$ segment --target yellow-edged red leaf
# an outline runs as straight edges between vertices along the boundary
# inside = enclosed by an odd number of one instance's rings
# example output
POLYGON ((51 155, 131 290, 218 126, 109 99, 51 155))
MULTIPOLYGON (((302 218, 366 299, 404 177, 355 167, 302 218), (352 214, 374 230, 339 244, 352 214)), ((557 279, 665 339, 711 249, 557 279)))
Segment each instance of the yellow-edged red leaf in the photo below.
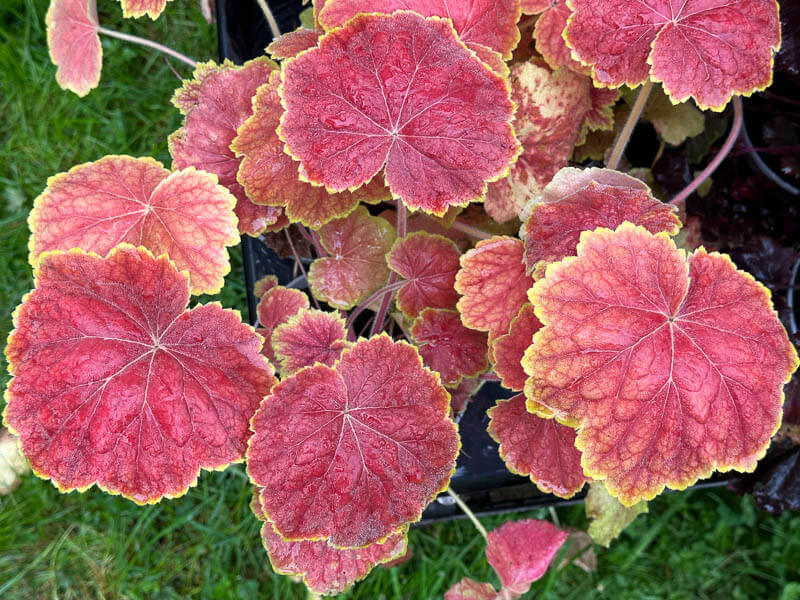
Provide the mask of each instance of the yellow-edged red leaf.
POLYGON ((316 46, 323 31, 301 27, 299 28, 291 32, 284 34, 269 44, 266 50, 274 59, 284 59, 293 58, 301 52, 316 46))
POLYGON ((534 313, 534 308, 530 303, 526 303, 520 309, 518 313, 511 322, 507 333, 496 338, 492 341, 491 357, 495 372, 500 377, 502 385, 510 390, 519 391, 523 389, 527 376, 522 368, 521 361, 526 350, 531 345, 534 334, 541 328, 541 324, 534 313))
POLYGON ((57 66, 56 79, 61 87, 72 91, 82 98, 99 84, 102 66, 102 48, 97 31, 98 27, 96 0, 52 0, 45 18, 49 51, 52 62, 57 66))
POLYGON ((147 15, 154 20, 162 13, 166 5, 169 0, 120 0, 122 7, 124 18, 139 18, 142 16, 147 15))
POLYGON ((342 351, 348 346, 345 322, 338 314, 314 310, 302 309, 285 323, 276 327, 271 338, 274 352, 281 364, 281 376, 286 377, 292 375, 301 369, 319 363, 330 367, 340 358, 342 351))
POLYGON ((277 286, 269 289, 261 296, 257 307, 258 323, 258 333, 264 337, 262 352, 270 361, 273 365, 278 366, 278 360, 271 344, 272 334, 278 326, 287 322, 293 316, 302 310, 310 308, 307 295, 299 290, 277 286))

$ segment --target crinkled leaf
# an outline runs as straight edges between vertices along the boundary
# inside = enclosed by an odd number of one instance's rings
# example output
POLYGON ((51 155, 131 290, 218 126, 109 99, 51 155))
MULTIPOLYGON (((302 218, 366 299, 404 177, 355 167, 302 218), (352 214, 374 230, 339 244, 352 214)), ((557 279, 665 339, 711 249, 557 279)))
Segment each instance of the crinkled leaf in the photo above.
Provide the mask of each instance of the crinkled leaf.
POLYGON ((507 522, 488 534, 486 553, 487 560, 497 573, 505 589, 519 595, 526 593, 530 588, 530 584, 538 579, 544 574, 555 554, 567 538, 567 532, 561 531, 547 521, 529 519, 513 522, 507 522))
POLYGON ((275 329, 272 336, 272 345, 276 356, 281 364, 281 376, 286 377, 292 375, 301 369, 319 362, 327 366, 332 366, 339 359, 344 348, 348 346, 345 321, 335 313, 324 312, 316 310, 301 310, 286 322, 275 329))
POLYGON ((645 117, 651 122, 658 133, 665 142, 675 145, 679 145, 687 139, 698 135, 703 132, 705 125, 704 115, 690 103, 686 102, 675 105, 670 100, 659 87, 652 91, 645 109, 645 117))
POLYGON ((318 46, 285 63, 283 81, 279 90, 286 109, 279 132, 288 153, 301 162, 300 176, 333 192, 357 188, 385 169, 385 180, 394 195, 410 207, 441 215, 452 205, 461 206, 484 198, 487 182, 503 176, 519 150, 510 122, 514 112, 506 81, 493 72, 460 43, 448 21, 433 17, 425 19, 414 13, 400 11, 391 16, 371 14, 358 16, 322 37, 318 46))
POLYGON ((426 366, 439 373, 444 385, 457 386, 463 377, 474 377, 488 369, 487 352, 487 334, 464 327, 457 311, 425 308, 414 323, 411 332, 426 366))
POLYGON ((591 522, 588 529, 588 533, 595 542, 607 548, 638 515, 648 512, 647 502, 641 501, 630 507, 626 507, 608 493, 603 482, 596 482, 590 484, 585 501, 586 516, 591 522))
POLYGON ((236 201, 227 190, 218 184, 216 176, 189 168, 171 173, 152 158, 136 158, 125 156, 107 156, 97 161, 76 166, 69 171, 49 178, 46 189, 35 201, 29 220, 31 232, 29 260, 35 267, 42 252, 78 248, 104 255, 121 242, 143 245, 156 255, 167 253, 179 269, 188 269, 192 293, 218 293, 231 266, 226 247, 239 243, 233 206, 236 201))
POLYGON ((508 177, 490 184, 485 205, 487 213, 500 223, 518 216, 529 199, 537 194, 567 162, 584 124, 585 116, 591 109, 590 82, 588 78, 564 69, 553 73, 546 65, 529 62, 513 66, 511 79, 512 98, 517 105, 514 126, 524 152, 511 167, 508 177))
POLYGON ((587 480, 580 465, 581 455, 574 445, 576 434, 574 429, 559 423, 554 419, 546 419, 527 411, 524 395, 518 394, 507 400, 498 400, 497 405, 486 412, 490 418, 488 432, 499 443, 499 452, 511 472, 530 477, 540 490, 564 498, 569 498, 582 489, 587 480))
POLYGON ((585 74, 589 72, 588 68, 572 58, 570 49, 566 44, 562 35, 564 29, 571 12, 565 0, 554 0, 547 3, 546 9, 542 11, 536 23, 534 31, 534 37, 536 41, 536 48, 553 70, 564 67, 574 72, 585 74))
POLYGON ((260 88, 252 101, 253 109, 252 117, 242 124, 230 147, 241 159, 237 178, 250 199, 257 204, 283 207, 290 222, 299 222, 316 229, 336 218, 343 218, 352 212, 360 201, 373 202, 390 199, 391 195, 379 176, 354 192, 344 191, 340 193, 330 194, 322 187, 316 187, 298 179, 297 163, 283 151, 283 142, 279 139, 277 130, 283 110, 277 91, 281 81, 280 73, 275 70, 270 77, 268 83, 260 88))
POLYGON ((652 233, 666 232, 674 236, 679 230, 681 225, 674 208, 655 199, 647 185, 635 178, 609 169, 592 168, 583 170, 569 167, 561 170, 546 187, 531 209, 522 229, 525 247, 525 262, 529 271, 537 278, 542 277, 548 264, 574 254, 581 232, 590 231, 598 227, 614 228, 626 221, 642 226, 652 233))
POLYGON ((384 13, 389 14, 399 10, 410 10, 420 14, 424 17, 439 17, 450 19, 460 39, 469 46, 478 44, 496 51, 505 59, 509 59, 520 38, 516 24, 521 14, 519 4, 516 0, 328 0, 319 15, 320 22, 327 30, 341 26, 359 13, 384 13))
POLYGON ((173 100, 176 105, 188 110, 182 127, 169 136, 169 149, 175 168, 195 167, 217 175, 221 184, 230 190, 237 200, 235 211, 239 220, 239 233, 256 236, 279 219, 280 211, 276 208, 260 206, 255 207, 236 178, 240 161, 229 147, 235 136, 237 128, 252 115, 252 97, 260 86, 268 81, 271 73, 278 68, 272 60, 259 58, 237 67, 228 62, 218 65, 211 63, 200 64, 195 72, 195 79, 178 90, 173 100))
POLYGON ((668 94, 678 103, 692 96, 702 109, 722 110, 734 94, 748 95, 771 84, 772 58, 781 41, 776 0, 608 0, 599 11, 595 0, 569 0, 573 14, 563 35, 578 59, 592 67, 593 76, 600 85, 614 87, 624 84, 636 86, 648 79, 662 81, 668 94))
POLYGON ((242 459, 250 433, 249 420, 275 381, 272 370, 260 353, 261 340, 250 327, 241 323, 239 314, 215 303, 186 310, 189 294, 188 279, 164 256, 155 259, 146 249, 121 244, 106 258, 76 250, 44 254, 35 273, 36 286, 15 313, 13 330, 6 350, 12 375, 4 417, 9 428, 20 436, 22 450, 37 475, 50 479, 61 491, 84 490, 94 484, 111 493, 121 494, 139 504, 182 495, 196 480, 200 468, 219 469, 242 459))
POLYGON ((258 323, 258 333, 264 337, 262 352, 272 364, 277 366, 278 362, 271 343, 272 334, 278 326, 287 322, 293 316, 302 310, 310 308, 307 295, 300 290, 286 288, 282 286, 277 286, 269 289, 261 296, 257 307, 258 323))
POLYGON ((582 466, 587 476, 604 481, 610 493, 627 506, 655 497, 665 486, 680 490, 718 469, 752 470, 763 455, 780 421, 783 385, 798 365, 797 354, 772 308, 769 291, 750 276, 737 270, 728 257, 699 249, 686 258, 665 232, 655 235, 641 227, 624 222, 615 232, 604 228, 582 233, 577 254, 549 267, 546 278, 536 283, 530 295, 543 326, 522 361, 528 375, 525 396, 551 410, 560 421, 578 426, 576 445, 583 453, 582 466))
POLYGON ((477 582, 469 578, 465 577, 446 592, 444 596, 444 600, 497 600, 499 594, 490 583, 477 582))
POLYGON ((387 280, 389 272, 385 256, 395 242, 395 228, 382 218, 370 216, 365 206, 360 206, 346 218, 334 220, 319 229, 320 242, 329 256, 316 259, 307 274, 313 295, 337 308, 348 309, 378 290, 387 280))
POLYGON ((454 423, 449 417, 449 399, 437 376, 424 368, 415 348, 382 335, 358 342, 344 352, 334 368, 316 364, 281 382, 264 401, 251 423, 255 433, 250 442, 247 469, 253 483, 264 488, 260 495, 263 511, 283 537, 292 540, 326 539, 335 547, 361 547, 383 539, 419 518, 425 505, 448 485, 460 444, 454 423))
POLYGON ((322 31, 301 27, 291 32, 284 34, 269 44, 266 50, 274 59, 284 59, 293 58, 301 52, 313 47, 317 45, 319 38, 322 34, 322 31))
POLYGON ((475 248, 463 255, 460 261, 461 267, 456 277, 455 289, 462 296, 457 305, 463 324, 470 328, 489 332, 491 338, 506 333, 512 320, 527 301, 527 291, 533 283, 531 278, 526 274, 523 262, 523 246, 520 240, 504 236, 497 236, 490 239, 480 241, 475 248))
POLYGON ((72 91, 82 98, 99 84, 102 66, 102 48, 97 31, 98 27, 96 0, 52 0, 46 16, 47 38, 51 61, 57 66, 56 79, 61 87, 72 91))
POLYGON ((396 241, 386 258, 389 267, 408 281, 397 293, 397 306, 407 318, 416 318, 424 308, 454 308, 459 297, 454 288, 455 277, 459 267, 460 252, 453 242, 441 236, 429 234, 425 232, 414 232, 396 241))
POLYGON ((120 0, 122 7, 124 18, 138 18, 142 16, 147 15, 154 20, 162 13, 166 5, 169 0, 120 0))
POLYGON ((491 354, 494 370, 500 378, 503 386, 511 390, 518 391, 522 390, 527 377, 522 367, 521 362, 524 353, 531 344, 533 336, 542 326, 535 314, 533 307, 530 303, 526 303, 520 309, 516 317, 512 320, 507 334, 497 337, 492 343, 492 350, 491 354))

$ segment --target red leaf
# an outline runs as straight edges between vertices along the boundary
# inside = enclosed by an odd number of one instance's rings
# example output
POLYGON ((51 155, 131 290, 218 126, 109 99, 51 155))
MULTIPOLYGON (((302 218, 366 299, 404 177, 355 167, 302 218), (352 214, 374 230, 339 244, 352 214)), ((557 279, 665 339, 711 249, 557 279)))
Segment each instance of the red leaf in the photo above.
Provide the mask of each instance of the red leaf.
POLYGON ((316 187, 298 179, 297 163, 285 153, 277 132, 283 110, 277 90, 281 80, 280 73, 276 71, 269 77, 269 82, 260 88, 252 101, 253 115, 240 127, 230 149, 241 158, 238 174, 238 179, 250 199, 257 204, 284 207, 288 218, 291 222, 299 222, 316 229, 336 218, 344 218, 352 212, 360 201, 377 202, 390 199, 391 195, 379 176, 354 192, 329 193, 322 187, 316 187))
POLYGON ((284 34, 269 44, 266 50, 274 59, 283 59, 292 58, 296 56, 301 52, 316 46, 323 31, 308 29, 300 26, 299 28, 291 32, 284 34))
POLYGON ((254 285, 253 293, 256 297, 260 299, 268 290, 273 288, 278 285, 278 280, 277 276, 273 275, 267 275, 258 280, 254 285))
POLYGON ((277 327, 272 336, 272 344, 276 357, 281 361, 281 376, 286 377, 292 375, 301 369, 313 365, 318 362, 330 367, 339 359, 344 348, 348 346, 346 339, 347 333, 344 320, 336 314, 314 310, 301 310, 285 323, 277 327))
POLYGON ((351 308, 377 290, 386 282, 389 272, 385 257, 395 241, 394 227, 382 218, 370 216, 365 206, 360 206, 346 218, 334 220, 320 228, 319 235, 321 244, 329 256, 320 258, 314 261, 308 273, 308 279, 314 296, 337 308, 344 309, 351 308))
POLYGON ((613 107, 621 95, 619 90, 603 88, 598 88, 592 85, 590 89, 590 96, 592 107, 585 117, 585 129, 593 131, 599 130, 603 131, 612 129, 614 125, 614 114, 613 107))
POLYGON ((163 11, 168 0, 120 0, 122 7, 124 18, 138 18, 146 14, 154 21, 163 11))
POLYGON ((487 560, 497 573, 505 589, 519 595, 526 593, 530 588, 530 584, 538 579, 544 574, 552 559, 567 537, 567 532, 561 531, 549 522, 530 519, 507 523, 489 533, 486 554, 487 560))
POLYGON ((167 253, 179 269, 188 269, 192 293, 217 293, 222 287, 230 266, 226 247, 239 243, 235 216, 232 210, 235 200, 214 176, 191 168, 171 173, 154 159, 123 156, 107 156, 95 162, 76 166, 69 171, 50 178, 46 189, 35 201, 29 220, 31 231, 29 260, 35 267, 42 252, 78 248, 104 255, 121 242, 143 245, 156 255, 167 253))
POLYGON ((533 335, 540 329, 541 324, 535 315, 533 307, 529 302, 522 306, 517 315, 511 322, 508 333, 497 337, 492 343, 492 349, 491 356, 495 371, 500 378, 502 386, 515 391, 522 391, 527 377, 522 367, 521 362, 523 355, 532 342, 533 335))
POLYGON ((462 296, 457 305, 464 325, 470 328, 489 332, 491 339, 506 333, 512 320, 527 301, 527 292, 533 283, 531 278, 525 274, 525 269, 522 262, 523 246, 520 240, 504 236, 497 236, 490 239, 481 241, 471 250, 461 257, 461 268, 456 277, 455 288, 462 296))
POLYGON ((570 9, 564 0, 551 0, 537 20, 534 31, 537 51, 541 54, 550 67, 554 70, 563 67, 577 73, 587 74, 589 69, 571 57, 571 51, 563 39, 562 34, 571 13, 570 9))
POLYGON ((439 373, 444 384, 450 386, 457 386, 464 377, 471 378, 488 370, 487 351, 487 335, 464 327, 457 311, 426 308, 421 313, 410 331, 419 348, 419 352, 426 366, 439 373))
POLYGON ((675 236, 681 225, 676 213, 676 209, 653 198, 647 185, 637 179, 613 170, 594 168, 587 169, 565 168, 560 171, 543 191, 522 228, 525 246, 525 263, 535 278, 543 277, 547 264, 560 260, 566 256, 574 255, 581 232, 601 227, 615 228, 626 221, 642 226, 652 233, 665 232, 675 236))
POLYGON ((328 30, 341 26, 360 13, 381 13, 390 14, 400 10, 414 11, 424 17, 439 17, 450 19, 460 39, 470 47, 474 44, 478 44, 498 52, 505 59, 509 59, 520 38, 516 24, 521 14, 518 2, 513 0, 328 0, 319 16, 321 24, 328 30))
POLYGON ((451 406, 453 414, 457 414, 463 412, 472 398, 480 389, 484 382, 475 378, 464 378, 457 387, 449 389, 451 396, 451 406))
POLYGON ((261 297, 257 309, 258 321, 260 328, 256 330, 265 340, 261 353, 268 358, 273 365, 278 365, 278 360, 274 353, 271 341, 273 332, 279 325, 288 322, 290 318, 302 310, 310 308, 307 295, 299 290, 286 288, 282 286, 278 286, 268 289, 261 297))
POLYGON ((393 194, 410 207, 441 215, 452 205, 462 206, 484 197, 487 183, 503 175, 519 151, 510 122, 514 111, 506 83, 462 45, 448 22, 434 17, 425 19, 414 13, 399 11, 392 16, 362 15, 322 37, 318 46, 286 62, 280 93, 286 108, 279 132, 288 153, 301 162, 300 177, 335 192, 359 187, 385 168, 385 179, 393 194))
POLYGON ((98 27, 96 0, 52 0, 45 19, 47 27, 47 37, 51 60, 57 67, 56 80, 61 87, 72 91, 82 98, 98 85, 102 67, 102 48, 97 31, 98 27))
POLYGON ((511 167, 508 176, 490 185, 485 204, 486 212, 499 222, 507 221, 518 216, 531 197, 535 197, 559 170, 566 165, 584 124, 585 116, 591 109, 590 79, 563 69, 554 73, 546 65, 526 62, 514 66, 511 79, 512 97, 518 108, 514 122, 515 129, 523 147, 523 153, 511 167))
POLYGON ((454 423, 450 420, 448 396, 435 375, 423 367, 417 351, 409 344, 392 342, 387 335, 363 340, 346 350, 334 368, 316 364, 281 382, 264 401, 252 421, 253 434, 248 453, 248 473, 255 484, 264 488, 261 494, 262 509, 281 534, 290 540, 325 539, 335 547, 360 547, 385 538, 419 518, 425 505, 448 485, 460 444, 454 423))
POLYGON ((498 400, 497 405, 486 412, 490 418, 488 430, 493 439, 498 442, 500 454, 511 472, 529 477, 542 492, 554 494, 562 498, 569 498, 582 489, 587 480, 581 467, 581 454, 575 446, 575 430, 559 423, 554 419, 546 419, 527 411, 524 395, 518 394, 507 400, 498 400))
POLYGON ((173 101, 178 107, 187 112, 183 126, 169 136, 169 149, 175 168, 195 167, 217 175, 221 185, 226 186, 237 199, 235 211, 239 220, 239 232, 255 237, 278 220, 281 212, 274 208, 254 206, 236 178, 240 161, 229 147, 235 136, 237 128, 252 114, 252 97, 260 86, 269 80, 270 74, 278 68, 272 60, 259 58, 236 67, 227 61, 221 65, 200 64, 195 72, 195 81, 187 82, 176 93, 173 101))
POLYGON ((535 15, 544 11, 552 6, 553 0, 521 0, 521 9, 523 14, 535 15))
POLYGON ((681 102, 692 96, 701 109, 722 110, 734 94, 748 95, 771 84, 772 56, 780 43, 780 34, 777 3, 773 0, 607 0, 599 12, 595 0, 570 0, 573 14, 563 36, 581 61, 592 66, 593 76, 600 85, 614 87, 624 84, 635 86, 649 79, 663 82, 665 89, 675 102, 681 102))
POLYGON ((582 234, 576 258, 568 258, 548 268, 547 277, 535 284, 530 297, 543 324, 525 358, 526 396, 552 410, 560 421, 579 426, 576 445, 583 453, 583 469, 591 478, 604 480, 609 492, 627 506, 655 496, 666 486, 680 490, 717 469, 753 470, 781 421, 782 385, 797 367, 797 355, 771 306, 769 291, 733 265, 728 257, 699 249, 687 258, 664 232, 654 236, 643 228, 625 222, 614 232, 604 228, 582 234))
POLYGON ((465 577, 458 583, 449 589, 445 594, 444 599, 447 600, 498 600, 500 597, 491 584, 487 583, 481 583, 465 577))
POLYGON ((432 235, 425 232, 416 232, 396 241, 387 257, 388 266, 408 281, 397 293, 397 306, 407 318, 416 318, 423 308, 454 308, 459 297, 454 288, 455 277, 459 267, 460 252, 453 242, 439 235, 432 235))
POLYGON ((46 253, 35 273, 36 286, 15 313, 13 330, 6 350, 13 379, 9 385, 4 420, 20 436, 23 452, 39 476, 50 479, 62 491, 83 490, 96 483, 100 488, 142 504, 182 495, 196 480, 200 468, 219 469, 243 458, 251 417, 275 381, 271 368, 259 354, 261 341, 234 311, 224 310, 216 303, 185 310, 189 295, 188 281, 165 256, 154 258, 148 251, 121 244, 106 259, 79 250, 46 253))

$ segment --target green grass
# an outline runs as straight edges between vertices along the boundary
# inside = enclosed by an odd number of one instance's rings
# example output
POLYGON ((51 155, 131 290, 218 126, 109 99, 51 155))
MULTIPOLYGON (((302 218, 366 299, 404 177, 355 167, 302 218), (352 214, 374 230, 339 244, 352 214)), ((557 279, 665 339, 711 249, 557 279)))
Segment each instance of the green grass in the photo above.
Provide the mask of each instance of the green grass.
MULTIPOLYGON (((259 524, 249 511, 250 489, 241 464, 220 473, 203 473, 197 486, 182 498, 143 508, 93 489, 84 494, 61 494, 48 482, 28 476, 16 492, 0 499, 0 599, 9 600, 40 598, 305 598, 303 587, 272 573, 258 537, 259 524)), ((47 52, 42 24, 48 0, 5 0, 0 7, 0 318, 0 334, 4 339, 11 326, 10 312, 32 284, 27 258, 27 213, 49 176, 110 153, 153 156, 169 165, 166 136, 180 125, 179 113, 167 102, 178 82, 161 57, 115 40, 103 39, 104 67, 100 87, 82 100, 57 86, 47 52)), ((662 495, 609 550, 597 548, 598 570, 589 576, 574 565, 549 571, 528 596, 539 598, 724 598, 800 598, 800 514, 771 516, 757 510, 751 501, 718 489, 662 495)), ((379 568, 344 597, 370 600, 438 598, 463 576, 498 583, 483 555, 483 544, 468 522, 454 522, 411 530, 410 540, 413 556, 408 563, 390 570, 379 568)), ((203 21, 192 0, 174 0, 160 20, 122 21, 116 0, 98 0, 103 25, 166 42, 194 58, 205 60, 216 56, 214 28, 203 21)), ((243 308, 240 255, 234 250, 234 266, 221 300, 225 306, 243 308)), ((557 510, 561 526, 586 527, 582 504, 557 510)), ((503 517, 483 519, 488 529, 499 525, 503 517)), ((518 516, 552 518, 545 510, 518 516)), ((182 64, 175 66, 184 75, 190 74, 182 64)))

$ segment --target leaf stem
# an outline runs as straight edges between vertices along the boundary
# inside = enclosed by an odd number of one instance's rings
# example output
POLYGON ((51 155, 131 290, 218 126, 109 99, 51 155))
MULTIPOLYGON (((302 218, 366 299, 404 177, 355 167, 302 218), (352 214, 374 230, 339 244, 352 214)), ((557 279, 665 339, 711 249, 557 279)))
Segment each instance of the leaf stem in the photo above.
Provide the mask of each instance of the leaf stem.
MULTIPOLYGON (((297 252, 291 239, 288 227, 284 231, 285 236, 295 259, 296 263, 299 267, 302 273, 302 276, 306 278, 310 286, 310 282, 308 279, 307 273, 297 252)), ((320 304, 312 292, 311 296, 317 309, 321 310, 320 304)))
POLYGON ((684 201, 707 179, 708 179, 730 152, 739 136, 741 132, 743 123, 743 110, 742 101, 740 96, 733 97, 734 119, 729 133, 721 149, 711 161, 697 176, 693 181, 673 198, 669 204, 676 205, 684 201))
MULTIPOLYGON (((381 329, 389 307, 393 294, 393 290, 388 293, 384 294, 380 307, 370 330, 369 337, 376 335, 381 329)), ((405 205, 402 201, 398 201, 397 206, 396 228, 398 237, 405 237, 407 226, 407 209, 405 205)), ((386 286, 388 287, 397 282, 398 275, 395 271, 391 271, 386 286)))
POLYGON ((480 239, 490 239, 493 235, 482 230, 476 228, 456 219, 452 224, 451 228, 462 232, 473 237, 480 239))
POLYGON ((384 294, 392 292, 402 287, 407 282, 403 281, 398 281, 392 284, 384 286, 375 292, 365 300, 359 304, 349 316, 347 320, 348 326, 351 326, 355 319, 373 302, 384 295, 384 294))
POLYGON ((486 530, 471 510, 461 498, 448 486, 447 493, 450 495, 465 514, 472 522, 476 528, 486 541, 488 542, 488 535, 486 530))
POLYGON ((264 15, 267 21, 269 26, 272 33, 273 39, 275 40, 281 36, 281 33, 277 21, 274 16, 266 1, 267 0, 256 0, 264 15))
POLYGON ((324 248, 321 243, 318 233, 312 229, 309 231, 312 242, 317 253, 318 257, 326 257, 330 255, 324 248))
POLYGON ((153 41, 137 36, 124 33, 98 26, 97 31, 102 34, 140 45, 152 48, 177 59, 194 68, 198 65, 196 61, 168 47, 153 41))
POLYGON ((653 82, 648 79, 642 86, 630 113, 619 135, 616 140, 611 154, 607 163, 607 168, 612 169, 617 169, 632 133, 644 109, 653 86, 653 82))

